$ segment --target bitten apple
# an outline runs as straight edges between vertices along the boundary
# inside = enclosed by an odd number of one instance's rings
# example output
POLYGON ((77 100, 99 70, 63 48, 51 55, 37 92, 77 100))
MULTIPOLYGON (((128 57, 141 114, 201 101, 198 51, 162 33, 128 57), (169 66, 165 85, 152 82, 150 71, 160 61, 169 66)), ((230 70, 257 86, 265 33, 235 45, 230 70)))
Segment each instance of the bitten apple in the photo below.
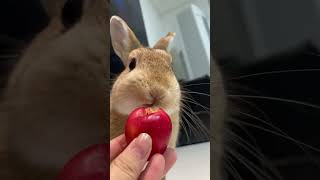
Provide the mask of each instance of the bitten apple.
POLYGON ((172 128, 172 124, 169 116, 162 108, 140 107, 133 111, 129 116, 126 123, 125 128, 125 134, 127 142, 129 143, 138 136, 142 133, 146 133, 150 135, 152 139, 152 150, 150 155, 148 159, 153 155, 157 153, 163 154, 167 148, 168 144, 171 134, 172 128))

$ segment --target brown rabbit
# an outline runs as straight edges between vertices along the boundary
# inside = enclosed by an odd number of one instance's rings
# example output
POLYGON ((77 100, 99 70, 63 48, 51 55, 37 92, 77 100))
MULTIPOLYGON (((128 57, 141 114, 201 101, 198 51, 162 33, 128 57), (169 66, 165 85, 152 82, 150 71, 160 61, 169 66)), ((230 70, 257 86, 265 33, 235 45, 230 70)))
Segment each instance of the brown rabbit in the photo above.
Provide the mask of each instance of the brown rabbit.
MULTIPOLYGON (((76 18, 70 17, 62 11, 63 5, 62 1, 55 1, 58 7, 49 11, 52 18, 48 26, 35 38, 27 49, 12 73, 8 83, 4 100, 1 106, 1 126, 8 134, 9 142, 1 141, 1 164, 0 179, 49 180, 55 179, 59 171, 63 166, 75 153, 91 144, 104 142, 106 130, 105 113, 108 109, 106 104, 108 99, 107 86, 107 73, 109 65, 108 59, 109 55, 107 0, 85 0, 72 2, 81 3, 80 16, 76 18), (9 163, 10 169, 4 170, 4 163, 9 163)), ((46 4, 51 0, 42 0, 46 4)))
POLYGON ((113 138, 123 133, 126 120, 131 111, 140 106, 161 107, 168 113, 172 121, 173 127, 171 138, 169 144, 170 147, 175 148, 179 130, 180 106, 181 93, 179 84, 171 67, 172 58, 167 50, 170 43, 174 37, 174 33, 169 33, 164 37, 159 40, 153 48, 143 47, 127 24, 119 17, 113 16, 110 21, 111 39, 115 52, 121 59, 126 68, 118 77, 113 85, 110 97, 110 113, 111 117, 110 122, 110 128, 111 134, 110 138, 113 138))

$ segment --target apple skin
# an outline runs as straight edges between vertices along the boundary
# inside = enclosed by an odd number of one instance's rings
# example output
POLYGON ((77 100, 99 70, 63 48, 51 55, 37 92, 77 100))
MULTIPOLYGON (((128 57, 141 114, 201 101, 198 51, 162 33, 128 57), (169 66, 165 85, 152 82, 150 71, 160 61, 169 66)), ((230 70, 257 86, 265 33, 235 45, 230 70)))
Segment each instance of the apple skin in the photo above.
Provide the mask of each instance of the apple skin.
POLYGON ((98 145, 93 145, 83 150, 74 156, 64 167, 60 173, 57 179, 58 180, 97 180, 108 179, 109 177, 109 145, 107 144, 96 144, 98 145))
POLYGON ((163 154, 167 148, 169 140, 171 135, 172 129, 172 125, 171 120, 168 114, 161 108, 153 109, 149 107, 139 107, 132 111, 128 117, 125 127, 125 136, 128 144, 142 133, 146 133, 150 135, 152 139, 152 150, 148 160, 156 153, 163 154))

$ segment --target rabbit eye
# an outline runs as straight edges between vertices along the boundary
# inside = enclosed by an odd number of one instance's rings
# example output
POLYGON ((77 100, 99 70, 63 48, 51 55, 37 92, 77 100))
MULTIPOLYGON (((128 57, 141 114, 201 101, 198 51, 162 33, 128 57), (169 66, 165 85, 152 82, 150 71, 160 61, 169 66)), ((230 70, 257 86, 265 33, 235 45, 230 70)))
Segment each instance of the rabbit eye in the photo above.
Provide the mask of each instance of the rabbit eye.
POLYGON ((129 66, 129 70, 132 71, 136 66, 136 60, 137 59, 133 58, 130 63, 129 66))

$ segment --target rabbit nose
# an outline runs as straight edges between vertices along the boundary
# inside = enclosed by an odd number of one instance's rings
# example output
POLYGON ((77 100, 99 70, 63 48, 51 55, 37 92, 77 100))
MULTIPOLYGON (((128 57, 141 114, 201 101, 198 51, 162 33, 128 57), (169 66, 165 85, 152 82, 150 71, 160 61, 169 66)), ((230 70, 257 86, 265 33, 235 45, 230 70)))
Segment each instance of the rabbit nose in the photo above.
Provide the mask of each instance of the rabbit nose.
POLYGON ((163 97, 164 99, 165 90, 162 88, 156 88, 158 89, 153 89, 149 92, 151 97, 152 97, 154 103, 155 103, 162 99, 163 97))
POLYGON ((150 91, 149 94, 148 102, 147 104, 143 104, 148 107, 156 106, 158 105, 160 100, 164 98, 164 93, 159 93, 159 91, 157 90, 152 90, 154 91, 150 91))
POLYGON ((151 94, 152 99, 152 103, 150 104, 154 105, 157 101, 157 97, 151 94))
POLYGON ((150 92, 149 95, 147 99, 147 103, 143 105, 149 107, 150 107, 154 106, 157 101, 157 100, 150 92))

